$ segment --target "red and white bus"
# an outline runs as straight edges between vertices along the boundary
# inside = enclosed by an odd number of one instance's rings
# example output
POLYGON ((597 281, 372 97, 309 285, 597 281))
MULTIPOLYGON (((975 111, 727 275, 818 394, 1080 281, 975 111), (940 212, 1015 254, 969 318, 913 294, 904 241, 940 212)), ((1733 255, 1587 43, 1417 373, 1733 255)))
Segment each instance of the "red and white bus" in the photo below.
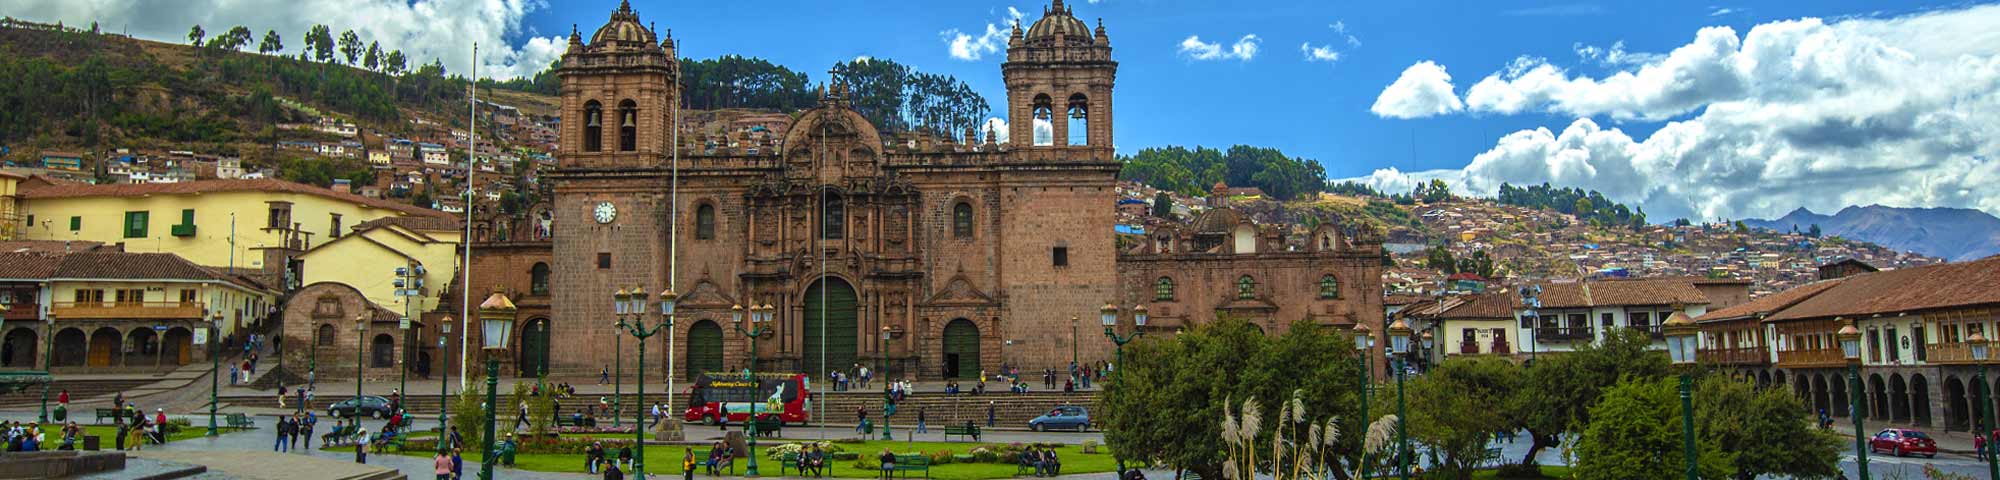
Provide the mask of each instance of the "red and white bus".
POLYGON ((684 414, 684 421, 714 425, 724 423, 746 423, 751 417, 754 408, 756 418, 776 419, 786 424, 804 424, 810 419, 809 377, 803 374, 791 373, 760 373, 753 381, 739 374, 708 373, 697 379, 695 385, 688 390, 688 407, 684 414))

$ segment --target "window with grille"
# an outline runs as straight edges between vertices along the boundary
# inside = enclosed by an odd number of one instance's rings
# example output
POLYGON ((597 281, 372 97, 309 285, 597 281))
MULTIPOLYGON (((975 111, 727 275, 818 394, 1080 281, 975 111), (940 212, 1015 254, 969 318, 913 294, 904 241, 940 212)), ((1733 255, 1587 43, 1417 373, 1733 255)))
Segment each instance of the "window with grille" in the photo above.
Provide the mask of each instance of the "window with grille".
POLYGON ((1161 301, 1169 301, 1174 299, 1175 291, 1175 285, 1172 279, 1168 277, 1160 277, 1156 283, 1156 300, 1161 301))
POLYGON ((953 212, 953 233, 956 238, 971 238, 973 231, 973 215, 972 208, 968 203, 960 202, 954 205, 953 212))
POLYGON ((1339 298, 1339 284, 1337 278, 1333 275, 1329 274, 1323 276, 1319 282, 1319 298, 1324 299, 1335 299, 1339 298))
POLYGON ((712 204, 703 204, 697 207, 695 218, 695 222, 696 238, 703 240, 713 239, 715 235, 715 210, 712 204))
POLYGON ((1237 297, 1240 299, 1250 299, 1255 298, 1256 282, 1250 275, 1244 275, 1239 278, 1237 282, 1237 297))

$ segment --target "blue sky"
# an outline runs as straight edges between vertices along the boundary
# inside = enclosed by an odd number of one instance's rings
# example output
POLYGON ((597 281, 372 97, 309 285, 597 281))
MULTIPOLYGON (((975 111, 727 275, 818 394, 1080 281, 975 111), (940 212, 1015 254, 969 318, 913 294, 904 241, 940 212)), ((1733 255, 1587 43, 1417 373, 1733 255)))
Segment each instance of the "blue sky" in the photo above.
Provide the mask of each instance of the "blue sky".
MULTIPOLYGON (((1462 192, 1490 195, 1503 183, 1551 183, 1599 190, 1619 201, 1644 206, 1653 219, 1775 217, 1802 206, 1827 213, 1852 205, 1965 207, 2000 212, 2000 93, 2000 6, 1961 2, 1764 1, 1644 2, 1282 2, 1155 0, 1071 1, 1076 15, 1090 22, 1102 17, 1121 68, 1116 93, 1116 143, 1121 153, 1159 145, 1262 145, 1323 162, 1331 178, 1363 181, 1389 191, 1407 191, 1414 183, 1441 178, 1462 192)), ((481 72, 506 76, 529 75, 561 54, 573 23, 588 37, 617 6, 617 0, 16 0, 0 4, 0 14, 42 21, 101 22, 110 30, 177 42, 192 24, 276 29, 296 50, 298 34, 315 22, 350 29, 461 73, 473 62, 467 44, 481 41, 481 72)), ((886 58, 967 81, 993 101, 1003 99, 998 52, 968 48, 1004 33, 1016 10, 1030 23, 1040 17, 1046 2, 972 1, 825 2, 821 1, 673 2, 635 1, 643 20, 674 31, 685 57, 704 58, 730 54, 762 57, 821 78, 832 63, 862 56, 886 58)))

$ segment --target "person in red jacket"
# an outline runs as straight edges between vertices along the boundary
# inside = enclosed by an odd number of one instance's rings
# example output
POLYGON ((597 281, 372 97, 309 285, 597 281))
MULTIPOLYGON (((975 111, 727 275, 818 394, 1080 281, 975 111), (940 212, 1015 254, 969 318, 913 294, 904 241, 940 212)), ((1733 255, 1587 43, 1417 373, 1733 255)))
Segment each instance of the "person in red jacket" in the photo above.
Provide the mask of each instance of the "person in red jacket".
POLYGON ((63 406, 66 406, 69 402, 69 395, 66 389, 63 389, 59 394, 58 399, 58 403, 63 406))

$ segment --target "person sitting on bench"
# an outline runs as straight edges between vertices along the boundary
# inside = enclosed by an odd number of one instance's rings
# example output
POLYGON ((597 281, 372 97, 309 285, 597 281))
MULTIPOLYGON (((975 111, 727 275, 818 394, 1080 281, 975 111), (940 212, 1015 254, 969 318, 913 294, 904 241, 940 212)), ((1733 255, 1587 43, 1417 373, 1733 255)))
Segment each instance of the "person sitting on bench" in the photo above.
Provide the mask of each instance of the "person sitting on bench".
POLYGON ((801 475, 809 475, 817 477, 823 477, 825 457, 824 453, 816 444, 808 445, 806 451, 801 454, 798 462, 801 475))
POLYGON ((883 449, 878 457, 882 473, 884 480, 892 478, 896 461, 896 457, 888 449, 883 449))

